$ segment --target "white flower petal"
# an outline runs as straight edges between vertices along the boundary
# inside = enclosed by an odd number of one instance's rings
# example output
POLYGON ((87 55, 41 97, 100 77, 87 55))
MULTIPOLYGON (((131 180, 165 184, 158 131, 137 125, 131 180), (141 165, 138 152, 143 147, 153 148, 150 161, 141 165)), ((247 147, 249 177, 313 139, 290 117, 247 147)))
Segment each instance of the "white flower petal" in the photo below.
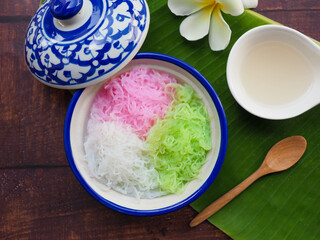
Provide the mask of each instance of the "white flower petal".
POLYGON ((208 6, 193 14, 189 16, 181 23, 180 28, 180 32, 182 36, 191 41, 198 40, 202 38, 208 34, 210 23, 211 16, 213 8, 213 6, 208 6))
POLYGON ((173 13, 176 15, 182 16, 189 15, 196 12, 201 9, 206 7, 207 6, 212 5, 213 1, 211 0, 168 0, 168 6, 172 13, 173 13))
POLYGON ((209 32, 209 42, 210 46, 213 51, 219 51, 224 49, 228 46, 230 39, 231 35, 231 31, 228 25, 223 18, 221 13, 219 7, 215 7, 211 17, 211 20, 209 32))
POLYGON ((257 7, 258 3, 258 0, 242 0, 242 1, 244 8, 253 8, 257 7))
POLYGON ((225 13, 230 14, 234 16, 237 16, 242 14, 244 10, 243 4, 241 0, 218 0, 215 2, 219 3, 221 10, 225 13))

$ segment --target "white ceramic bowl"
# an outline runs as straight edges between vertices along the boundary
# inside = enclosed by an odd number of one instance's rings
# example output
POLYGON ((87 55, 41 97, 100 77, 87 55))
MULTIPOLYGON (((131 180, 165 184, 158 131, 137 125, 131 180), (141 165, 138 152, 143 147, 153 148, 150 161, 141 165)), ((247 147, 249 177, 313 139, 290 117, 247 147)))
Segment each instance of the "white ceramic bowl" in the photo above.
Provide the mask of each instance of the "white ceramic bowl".
POLYGON ((200 179, 193 180, 187 186, 184 192, 180 194, 172 194, 165 196, 152 199, 138 199, 124 195, 115 191, 108 189, 90 175, 87 164, 81 157, 84 153, 84 149, 83 145, 86 132, 86 128, 88 113, 95 95, 104 83, 92 86, 85 89, 79 90, 74 94, 67 113, 65 124, 64 135, 65 147, 68 160, 75 175, 83 186, 93 197, 106 206, 123 213, 142 216, 162 214, 176 210, 190 203, 200 196, 212 183, 217 175, 222 165, 225 156, 227 144, 227 124, 225 114, 220 101, 215 91, 205 78, 195 69, 178 59, 165 55, 153 53, 139 53, 121 72, 127 71, 134 66, 143 64, 158 70, 167 72, 173 75, 182 83, 187 83, 193 87, 197 93, 201 96, 211 118, 211 122, 213 149, 207 154, 207 161, 203 167, 201 172, 200 179))
MULTIPOLYGON (((237 41, 232 48, 228 58, 227 69, 227 79, 229 88, 236 101, 245 109, 249 112, 261 118, 276 120, 292 118, 299 115, 320 103, 320 96, 319 92, 320 88, 320 70, 319 66, 320 60, 320 49, 318 45, 309 38, 297 31, 291 28, 279 25, 263 25, 250 30, 241 36, 237 41), (259 45, 267 42, 280 42, 296 50, 306 61, 310 67, 310 72, 313 77, 309 87, 300 95, 285 103, 273 104, 267 104, 254 98, 245 90, 243 82, 241 78, 241 70, 244 57, 248 54, 250 50, 259 45)), ((269 98, 276 98, 275 94, 270 94, 269 98)), ((270 72, 278 71, 274 69, 266 69, 270 72)), ((293 65, 292 69, 298 67, 293 65)), ((301 80, 306 81, 303 77, 301 80)))

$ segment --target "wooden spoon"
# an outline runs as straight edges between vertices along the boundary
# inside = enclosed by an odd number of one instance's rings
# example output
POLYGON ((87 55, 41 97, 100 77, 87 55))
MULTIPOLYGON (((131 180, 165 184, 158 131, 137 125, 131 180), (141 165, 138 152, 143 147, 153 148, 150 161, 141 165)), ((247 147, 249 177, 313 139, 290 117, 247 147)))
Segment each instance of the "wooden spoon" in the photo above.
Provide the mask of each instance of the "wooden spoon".
POLYGON ((306 149, 307 143, 304 137, 300 136, 293 136, 284 139, 275 144, 269 151, 266 156, 262 164, 255 172, 242 182, 231 190, 222 196, 214 202, 207 207, 201 212, 190 222, 190 226, 192 227, 196 226, 204 221, 212 215, 218 211, 249 186, 255 181, 261 177, 268 174, 285 170, 292 166, 301 158, 304 153, 306 149))

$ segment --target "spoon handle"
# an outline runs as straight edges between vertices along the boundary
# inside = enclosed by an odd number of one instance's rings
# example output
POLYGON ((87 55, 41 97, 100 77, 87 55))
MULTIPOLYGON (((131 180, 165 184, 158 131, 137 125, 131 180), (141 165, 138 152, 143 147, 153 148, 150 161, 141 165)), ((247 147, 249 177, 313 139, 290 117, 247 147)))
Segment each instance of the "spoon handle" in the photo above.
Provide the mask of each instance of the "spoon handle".
POLYGON ((266 174, 266 173, 263 168, 262 169, 261 167, 257 170, 251 175, 246 179, 239 184, 228 192, 226 193, 208 206, 195 217, 190 223, 190 227, 192 227, 196 226, 204 221, 222 208, 249 186, 255 181, 262 176, 266 174))

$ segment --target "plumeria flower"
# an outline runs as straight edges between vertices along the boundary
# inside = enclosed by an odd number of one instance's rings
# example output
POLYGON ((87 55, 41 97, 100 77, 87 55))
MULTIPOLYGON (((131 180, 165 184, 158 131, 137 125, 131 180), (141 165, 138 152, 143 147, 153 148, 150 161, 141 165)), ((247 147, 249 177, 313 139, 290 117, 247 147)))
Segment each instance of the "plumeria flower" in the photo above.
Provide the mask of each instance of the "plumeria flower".
POLYGON ((234 16, 242 15, 244 8, 253 8, 257 6, 259 0, 168 0, 168 7, 175 15, 182 16, 189 16, 180 24, 180 32, 182 36, 191 41, 198 40, 209 34, 209 43, 210 47, 213 51, 217 51, 225 49, 229 43, 231 35, 231 31, 228 25, 223 18, 221 11, 234 16))

